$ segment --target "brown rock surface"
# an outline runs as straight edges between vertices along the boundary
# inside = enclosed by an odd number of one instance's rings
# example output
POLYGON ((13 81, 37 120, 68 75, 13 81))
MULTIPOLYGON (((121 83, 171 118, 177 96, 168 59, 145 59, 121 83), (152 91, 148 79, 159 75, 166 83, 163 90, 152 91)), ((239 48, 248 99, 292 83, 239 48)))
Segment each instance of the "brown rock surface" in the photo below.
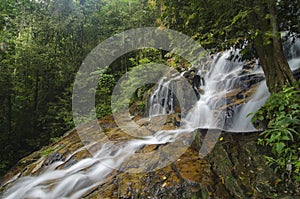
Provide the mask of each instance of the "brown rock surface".
MULTIPOLYGON (((199 147, 207 130, 195 131, 197 139, 178 159, 165 167, 157 170, 155 168, 158 162, 169 154, 155 153, 154 156, 150 153, 168 146, 168 144, 158 145, 147 145, 140 148, 136 153, 140 153, 150 161, 144 162, 136 158, 131 158, 123 163, 121 167, 123 171, 114 170, 101 184, 85 193, 84 198, 176 198, 265 198, 273 198, 275 192, 278 179, 273 173, 271 169, 265 166, 265 161, 262 156, 264 153, 260 147, 256 145, 257 133, 239 134, 222 133, 222 141, 219 141, 210 154, 203 158, 199 158, 199 147), (144 172, 138 167, 142 163, 150 168, 154 168, 154 171, 148 172, 144 172)), ((8 187, 12 184, 14 180, 22 176, 33 175, 38 175, 46 167, 52 164, 56 161, 64 160, 66 162, 55 169, 62 169, 74 164, 81 159, 92 156, 83 146, 75 130, 69 132, 59 141, 21 160, 5 177, 2 182, 4 187, 8 187), (45 155, 45 151, 50 152, 45 155), (71 155, 67 160, 65 159, 71 155)), ((109 128, 104 131, 109 140, 117 142, 132 139, 118 128, 109 128)), ((170 152, 178 150, 185 145, 179 144, 170 149, 170 152)), ((164 128, 171 128, 170 123, 166 123, 164 128)))

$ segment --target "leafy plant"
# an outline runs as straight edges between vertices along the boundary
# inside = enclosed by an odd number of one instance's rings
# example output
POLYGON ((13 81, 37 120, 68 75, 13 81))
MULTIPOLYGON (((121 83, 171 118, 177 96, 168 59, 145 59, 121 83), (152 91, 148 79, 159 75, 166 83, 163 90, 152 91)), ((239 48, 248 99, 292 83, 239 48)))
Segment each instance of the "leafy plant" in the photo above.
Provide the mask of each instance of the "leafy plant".
POLYGON ((7 169, 8 165, 9 162, 7 161, 1 161, 0 164, 0 174, 1 178, 3 174, 4 175, 7 169))
POLYGON ((252 123, 259 123, 266 127, 266 130, 261 133, 257 143, 264 146, 271 147, 272 156, 265 156, 268 165, 274 168, 275 172, 279 173, 285 182, 296 183, 299 185, 300 179, 300 104, 300 92, 294 87, 284 87, 282 91, 278 93, 272 94, 266 104, 261 109, 257 111, 252 119, 252 123))

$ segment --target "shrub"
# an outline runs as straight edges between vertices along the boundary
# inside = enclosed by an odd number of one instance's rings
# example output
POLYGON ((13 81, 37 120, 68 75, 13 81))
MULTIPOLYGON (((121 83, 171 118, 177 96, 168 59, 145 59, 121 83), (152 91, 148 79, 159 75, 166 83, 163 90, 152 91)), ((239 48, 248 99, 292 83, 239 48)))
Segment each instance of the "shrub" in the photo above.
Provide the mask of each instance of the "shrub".
POLYGON ((275 172, 280 174, 282 179, 289 184, 294 184, 295 186, 299 186, 300 180, 300 138, 299 134, 300 128, 300 94, 296 87, 285 87, 281 92, 271 95, 269 99, 263 107, 257 111, 252 119, 252 122, 257 122, 264 123, 266 130, 261 133, 257 143, 264 146, 271 147, 272 154, 269 156, 265 156, 268 165, 274 168, 275 172))

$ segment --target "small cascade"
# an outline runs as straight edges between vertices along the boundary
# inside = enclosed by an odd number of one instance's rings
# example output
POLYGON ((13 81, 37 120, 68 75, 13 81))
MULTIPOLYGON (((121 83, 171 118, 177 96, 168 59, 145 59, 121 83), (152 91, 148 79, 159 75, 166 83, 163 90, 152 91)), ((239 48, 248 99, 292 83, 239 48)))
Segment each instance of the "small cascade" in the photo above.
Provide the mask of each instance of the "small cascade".
POLYGON ((226 104, 226 93, 237 86, 237 80, 236 80, 238 69, 242 68, 242 63, 234 61, 229 61, 228 58, 230 55, 230 51, 218 54, 215 57, 210 68, 210 71, 203 77, 206 83, 203 88, 204 92, 201 96, 194 109, 189 113, 185 119, 189 125, 193 128, 218 128, 222 129, 224 125, 225 117, 224 111, 219 109, 226 104))
POLYGON ((154 91, 150 97, 149 102, 150 105, 149 110, 149 118, 160 115, 173 113, 174 111, 174 104, 175 96, 174 89, 175 91, 175 86, 174 82, 182 77, 180 75, 176 75, 171 79, 162 78, 160 82, 158 84, 158 88, 154 91))
POLYGON ((154 116, 166 114, 171 112, 173 108, 173 97, 171 91, 170 85, 171 81, 167 81, 163 78, 159 83, 158 85, 159 89, 156 89, 150 98, 150 103, 151 105, 149 111, 149 116, 150 118, 154 116))
POLYGON ((296 70, 300 67, 300 39, 296 39, 294 42, 293 39, 289 39, 286 45, 285 46, 285 52, 287 59, 288 57, 288 62, 290 66, 290 67, 293 71, 296 70))
POLYGON ((238 132, 242 129, 245 131, 251 131, 256 130, 252 124, 251 121, 251 117, 248 116, 248 114, 258 110, 266 101, 270 95, 265 81, 261 82, 251 100, 245 104, 240 108, 236 111, 238 113, 234 115, 233 119, 233 123, 232 128, 229 130, 233 132, 238 132))
POLYGON ((203 128, 209 128, 212 126, 213 116, 211 108, 202 100, 199 100, 195 106, 195 107, 192 112, 189 113, 186 119, 186 122, 188 122, 189 126, 193 129, 200 127, 203 128))

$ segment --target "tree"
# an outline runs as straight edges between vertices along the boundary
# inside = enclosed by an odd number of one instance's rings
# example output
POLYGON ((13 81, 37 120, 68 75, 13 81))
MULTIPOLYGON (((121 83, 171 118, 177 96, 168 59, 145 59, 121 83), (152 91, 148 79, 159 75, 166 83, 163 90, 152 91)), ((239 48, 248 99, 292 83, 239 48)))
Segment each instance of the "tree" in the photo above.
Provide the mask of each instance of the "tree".
POLYGON ((244 59, 250 59, 254 57, 258 57, 265 74, 268 88, 271 93, 275 93, 281 90, 284 85, 292 85, 295 80, 284 55, 281 35, 282 31, 299 38, 300 29, 298 24, 300 24, 298 15, 299 5, 295 0, 284 1, 266 0, 235 0, 231 1, 221 0, 217 1, 211 0, 189 1, 188 2, 179 0, 169 2, 165 0, 159 0, 162 11, 161 20, 163 24, 184 32, 199 40, 204 47, 212 49, 216 51, 230 49, 231 47, 240 48, 244 59), (279 18, 278 12, 281 14, 279 18))
MULTIPOLYGON (((0 100, 1 105, 0 112, 0 144, 5 147, 0 148, 0 175, 20 158, 50 142, 51 138, 61 136, 68 130, 74 127, 72 120, 72 92, 73 84, 77 71, 87 54, 102 41, 129 28, 153 25, 152 11, 147 7, 147 0, 120 0, 116 1, 104 0, 47 0, 43 1, 21 0, 1 0, 0 5, 0 100)), ((101 117, 111 112, 110 107, 110 95, 116 81, 131 65, 128 57, 133 57, 138 53, 132 52, 121 57, 110 66, 111 71, 107 71, 99 82, 99 87, 96 95, 98 116, 101 117)))
POLYGON ((279 29, 278 18, 276 8, 276 1, 271 0, 261 1, 257 0, 247 1, 247 6, 250 11, 248 18, 248 22, 251 29, 255 30, 255 35, 253 39, 255 49, 258 56, 266 77, 268 89, 272 92, 276 92, 281 91, 283 85, 287 85, 292 86, 295 81, 296 81, 289 67, 287 60, 284 55, 282 42, 281 37, 281 32, 279 29), (254 5, 258 5, 252 10, 249 9, 254 5))

